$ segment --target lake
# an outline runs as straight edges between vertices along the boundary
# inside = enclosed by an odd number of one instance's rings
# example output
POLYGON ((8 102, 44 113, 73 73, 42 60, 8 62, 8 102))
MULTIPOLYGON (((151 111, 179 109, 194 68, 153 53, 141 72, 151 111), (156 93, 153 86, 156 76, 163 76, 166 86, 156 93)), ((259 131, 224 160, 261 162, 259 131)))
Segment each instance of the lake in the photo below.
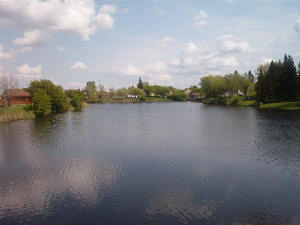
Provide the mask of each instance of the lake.
POLYGON ((150 225, 205 224, 289 224, 300 224, 300 112, 262 111, 252 108, 212 106, 188 102, 184 103, 103 104, 92 105, 81 112, 71 112, 45 120, 20 121, 0 124, 0 224, 41 224, 50 225, 71 224, 75 225, 94 224, 150 225))

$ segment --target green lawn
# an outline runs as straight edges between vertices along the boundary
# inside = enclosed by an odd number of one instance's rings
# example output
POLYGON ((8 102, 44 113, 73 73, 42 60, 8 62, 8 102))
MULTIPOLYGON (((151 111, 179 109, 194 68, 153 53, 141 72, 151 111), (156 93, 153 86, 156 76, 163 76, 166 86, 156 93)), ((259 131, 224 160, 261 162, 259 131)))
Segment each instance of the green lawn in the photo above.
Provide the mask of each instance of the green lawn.
POLYGON ((146 96, 145 98, 145 102, 170 102, 174 100, 172 100, 167 98, 159 97, 146 96))
POLYGON ((288 110, 300 110, 300 101, 296 101, 298 102, 287 102, 271 103, 265 104, 260 106, 261 109, 271 109, 288 110))
POLYGON ((259 104, 254 100, 244 100, 240 99, 237 105, 239 106, 248 107, 255 107, 259 104))
POLYGON ((0 107, 0 122, 4 122, 17 120, 32 119, 36 117, 32 111, 27 111, 25 108, 27 107, 24 105, 16 105, 12 106, 0 107))

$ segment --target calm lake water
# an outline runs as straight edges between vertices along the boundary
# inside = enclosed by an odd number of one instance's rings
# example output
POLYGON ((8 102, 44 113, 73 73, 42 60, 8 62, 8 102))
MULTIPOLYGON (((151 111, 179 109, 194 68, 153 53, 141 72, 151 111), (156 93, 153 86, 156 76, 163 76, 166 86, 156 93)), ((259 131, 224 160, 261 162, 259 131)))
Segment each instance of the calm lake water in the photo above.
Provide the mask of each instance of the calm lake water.
POLYGON ((204 105, 195 103, 146 103, 144 104, 105 104, 93 105, 81 112, 71 112, 45 121, 22 121, 0 124, 0 224, 43 224, 47 225, 70 224, 76 225, 97 224, 147 225, 208 224, 289 224, 300 224, 300 112, 261 111, 249 108, 236 108, 204 105))

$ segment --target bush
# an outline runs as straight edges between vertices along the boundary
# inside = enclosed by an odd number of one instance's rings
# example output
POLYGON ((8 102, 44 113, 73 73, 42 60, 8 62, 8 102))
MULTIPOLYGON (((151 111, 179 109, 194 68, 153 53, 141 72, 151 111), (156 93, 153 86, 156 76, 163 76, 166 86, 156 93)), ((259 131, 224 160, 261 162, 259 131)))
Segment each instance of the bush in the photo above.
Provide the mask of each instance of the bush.
POLYGON ((34 112, 36 116, 43 116, 49 114, 51 111, 51 103, 50 96, 47 95, 45 90, 40 89, 36 89, 34 93, 33 104, 33 112, 34 112))
POLYGON ((140 99, 139 100, 143 102, 147 99, 143 96, 142 96, 138 98, 140 99))
POLYGON ((240 99, 239 96, 233 96, 230 100, 229 104, 232 106, 234 106, 238 105, 240 99))

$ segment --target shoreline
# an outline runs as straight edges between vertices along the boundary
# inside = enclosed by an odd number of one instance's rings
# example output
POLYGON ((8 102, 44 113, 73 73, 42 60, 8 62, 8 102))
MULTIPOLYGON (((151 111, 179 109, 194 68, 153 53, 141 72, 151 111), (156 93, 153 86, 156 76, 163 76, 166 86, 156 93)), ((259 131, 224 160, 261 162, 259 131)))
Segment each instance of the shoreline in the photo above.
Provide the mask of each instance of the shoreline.
POLYGON ((207 99, 202 102, 203 104, 212 105, 219 105, 235 107, 251 107, 256 108, 262 110, 270 110, 291 111, 300 111, 300 101, 286 102, 282 102, 270 103, 260 104, 255 100, 246 100, 238 98, 231 98, 233 99, 225 98, 213 98, 207 99))
MULTIPOLYGON (((206 105, 214 105, 234 107, 250 107, 255 108, 261 110, 269 110, 292 111, 300 111, 300 101, 291 102, 287 102, 269 103, 259 105, 255 100, 244 100, 240 99, 239 101, 234 104, 220 104, 217 99, 210 99, 209 101, 205 100, 202 103, 206 105)), ((27 105, 16 105, 8 107, 0 107, 0 123, 4 122, 8 122, 22 120, 26 120, 35 119, 36 117, 33 112, 27 105)), ((162 103, 169 102, 175 102, 174 100, 165 98, 154 98, 150 99, 145 99, 145 102, 138 99, 101 99, 104 100, 98 103, 92 103, 95 104, 109 104, 120 103, 124 104, 129 103, 149 103, 158 102, 162 103)), ((68 111, 75 111, 73 108, 68 111)), ((88 107, 87 103, 84 108, 88 107)))

